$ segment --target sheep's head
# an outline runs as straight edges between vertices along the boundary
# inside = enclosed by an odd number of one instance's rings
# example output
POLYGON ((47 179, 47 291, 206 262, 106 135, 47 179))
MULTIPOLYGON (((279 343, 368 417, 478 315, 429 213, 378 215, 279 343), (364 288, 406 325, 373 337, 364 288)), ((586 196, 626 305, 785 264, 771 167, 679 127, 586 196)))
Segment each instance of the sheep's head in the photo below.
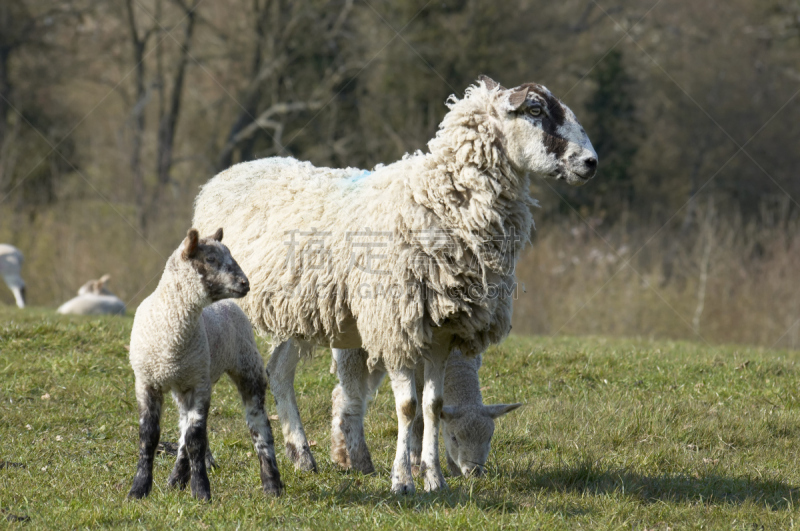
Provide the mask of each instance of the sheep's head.
POLYGON ((220 227, 214 235, 200 239, 197 229, 190 229, 182 245, 181 258, 189 263, 199 277, 208 295, 212 301, 216 301, 228 298, 242 298, 250 291, 249 281, 227 247, 221 243, 224 231, 220 227))
POLYGON ((78 295, 92 294, 99 295, 112 295, 111 291, 108 288, 108 282, 111 278, 108 273, 97 280, 91 280, 85 283, 78 291, 78 295))
POLYGON ((484 474, 495 425, 495 419, 521 406, 521 403, 510 404, 455 406, 446 406, 442 408, 441 417, 442 421, 442 431, 448 458, 448 465, 454 475, 462 474, 466 476, 474 475, 479 476, 484 474))
POLYGON ((564 180, 571 185, 583 185, 595 175, 598 161, 596 153, 586 133, 573 112, 544 86, 533 83, 528 83, 508 90, 484 75, 478 80, 490 94, 495 113, 500 122, 504 148, 510 161, 518 170, 527 171, 546 177, 564 180))

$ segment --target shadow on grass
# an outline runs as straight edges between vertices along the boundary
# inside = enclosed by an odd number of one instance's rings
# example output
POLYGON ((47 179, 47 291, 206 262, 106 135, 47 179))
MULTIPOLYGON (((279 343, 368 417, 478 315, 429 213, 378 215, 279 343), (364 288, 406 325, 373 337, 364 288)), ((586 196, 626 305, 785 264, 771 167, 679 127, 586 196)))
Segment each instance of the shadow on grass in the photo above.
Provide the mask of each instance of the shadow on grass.
MULTIPOLYGON (((458 509, 467 506, 472 506, 484 512, 499 514, 512 514, 520 512, 524 508, 518 502, 509 498, 507 488, 497 489, 497 483, 488 483, 484 478, 475 478, 471 479, 447 477, 449 489, 432 493, 427 493, 423 491, 420 479, 416 479, 416 492, 412 495, 397 495, 390 492, 388 481, 377 488, 374 484, 368 486, 362 482, 363 477, 359 474, 351 475, 345 472, 342 480, 335 489, 306 491, 310 501, 337 505, 390 506, 405 510, 417 511, 458 509)), ((594 511, 578 503, 549 504, 541 501, 537 501, 538 510, 570 517, 592 514, 594 511)), ((388 471, 385 477, 389 478, 388 471)))
MULTIPOLYGON (((586 460, 569 467, 538 468, 528 465, 490 470, 489 477, 471 480, 448 478, 450 489, 435 493, 423 493, 417 481, 418 492, 411 496, 392 495, 387 486, 379 488, 363 485, 357 476, 344 476, 337 488, 307 493, 316 502, 369 505, 391 504, 405 509, 422 510, 433 508, 454 508, 471 505, 484 511, 503 513, 515 513, 520 511, 519 498, 509 501, 506 492, 544 494, 548 492, 575 493, 584 496, 620 495, 646 504, 665 502, 682 503, 727 504, 758 503, 774 511, 794 509, 796 500, 800 497, 800 489, 780 481, 743 476, 730 477, 713 470, 699 471, 697 475, 682 474, 644 475, 624 469, 605 468, 596 461, 586 460)), ((539 498, 535 503, 540 510, 571 516, 590 514, 592 510, 580 504, 552 505, 539 498)))
POLYGON ((682 474, 644 475, 624 469, 607 469, 596 461, 582 461, 571 467, 537 468, 531 466, 494 469, 494 473, 505 479, 510 490, 533 492, 549 491, 564 492, 573 492, 592 495, 619 494, 637 499, 643 503, 669 502, 701 502, 707 504, 722 504, 751 502, 762 504, 775 511, 793 509, 800 494, 800 488, 775 480, 741 476, 733 477, 720 474, 718 470, 700 470, 695 474, 682 474))

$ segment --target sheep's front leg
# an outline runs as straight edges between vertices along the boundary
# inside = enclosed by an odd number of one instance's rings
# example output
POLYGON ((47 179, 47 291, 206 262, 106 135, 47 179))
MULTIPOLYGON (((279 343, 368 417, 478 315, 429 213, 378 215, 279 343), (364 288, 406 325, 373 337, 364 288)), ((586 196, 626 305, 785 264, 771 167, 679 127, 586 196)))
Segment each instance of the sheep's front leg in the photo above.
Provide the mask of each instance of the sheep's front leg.
POLYGON ((443 391, 445 368, 448 351, 437 350, 430 353, 430 357, 425 359, 425 378, 422 402, 422 407, 424 426, 422 441, 422 450, 420 472, 424 477, 425 491, 431 491, 439 490, 447 487, 440 465, 438 446, 439 421, 443 405, 443 391))
POLYGON ((385 373, 377 368, 371 375, 367 367, 367 353, 362 349, 333 349, 333 355, 336 362, 337 372, 340 383, 334 390, 332 397, 333 406, 331 440, 332 438, 331 455, 333 461, 346 468, 350 467, 363 473, 370 474, 374 472, 374 468, 364 435, 364 418, 371 390, 377 387, 385 373))
POLYGON ((282 427, 287 456, 294 464, 296 469, 317 472, 317 466, 306 437, 302 424, 296 400, 294 385, 295 372, 299 359, 299 346, 297 340, 287 340, 276 347, 273 351, 267 365, 267 373, 271 390, 276 401, 276 408, 282 427))
POLYGON ((168 479, 168 485, 171 487, 179 487, 182 491, 186 486, 191 478, 191 473, 188 452, 186 448, 186 444, 185 437, 188 426, 188 411, 183 403, 176 397, 175 399, 179 412, 179 421, 180 435, 175 465, 168 479))
POLYGON ((211 386, 209 382, 205 382, 192 390, 182 393, 175 392, 173 395, 180 410, 186 410, 186 421, 182 429, 181 439, 184 444, 188 457, 191 480, 190 482, 192 495, 198 499, 211 501, 210 484, 207 473, 205 458, 208 446, 207 429, 207 419, 210 406, 210 396, 211 386))
POLYGON ((260 465, 260 476, 265 494, 278 497, 282 492, 284 487, 280 477, 275 454, 273 437, 270 423, 265 408, 266 379, 263 374, 260 355, 255 351, 252 365, 253 369, 242 374, 230 374, 239 389, 245 410, 246 420, 260 465))
POLYGON ((161 390, 141 385, 137 381, 136 388, 136 393, 139 412, 139 459, 136 473, 134 477, 133 484, 128 496, 132 498, 142 498, 148 495, 152 489, 153 477, 152 473, 154 457, 160 436, 160 420, 163 398, 161 390))
POLYGON ((416 409, 417 401, 413 369, 404 368, 389 371, 390 377, 395 399, 396 411, 398 419, 398 435, 396 455, 392 469, 392 492, 403 494, 412 494, 415 490, 413 479, 411 472, 410 451, 411 428, 416 409))

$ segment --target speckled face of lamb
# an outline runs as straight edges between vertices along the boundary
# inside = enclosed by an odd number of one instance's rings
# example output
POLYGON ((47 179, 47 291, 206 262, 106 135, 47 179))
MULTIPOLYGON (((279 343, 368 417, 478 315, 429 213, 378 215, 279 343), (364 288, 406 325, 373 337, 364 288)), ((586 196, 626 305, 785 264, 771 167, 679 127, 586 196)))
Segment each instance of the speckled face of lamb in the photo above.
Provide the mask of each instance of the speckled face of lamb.
POLYGON ((227 247, 221 243, 224 231, 220 227, 214 235, 201 239, 195 229, 190 230, 182 245, 182 258, 188 261, 199 276, 208 296, 212 301, 216 301, 228 298, 242 298, 250 291, 249 281, 227 247))
POLYGON ((444 406, 441 413, 442 423, 442 433, 447 453, 447 460, 451 473, 455 475, 474 476, 483 476, 495 427, 495 419, 521 406, 518 402, 513 404, 454 406, 444 406))
POLYGON ((481 81, 494 95, 495 108, 502 123, 501 127, 505 138, 504 146, 510 160, 518 169, 558 180, 564 180, 571 185, 582 185, 589 181, 596 173, 598 161, 597 155, 586 133, 573 112, 544 86, 534 83, 527 83, 511 89, 506 89, 488 77, 482 76, 481 81))

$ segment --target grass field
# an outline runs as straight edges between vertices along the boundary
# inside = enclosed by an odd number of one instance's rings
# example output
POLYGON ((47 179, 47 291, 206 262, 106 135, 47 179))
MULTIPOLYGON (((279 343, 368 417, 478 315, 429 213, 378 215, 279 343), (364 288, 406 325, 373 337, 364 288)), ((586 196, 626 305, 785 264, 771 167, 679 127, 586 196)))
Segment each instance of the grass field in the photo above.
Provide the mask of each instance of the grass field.
MULTIPOLYGON (((300 365, 297 382, 298 400, 320 469, 319 474, 295 473, 284 456, 279 426, 273 421, 281 471, 287 490, 281 499, 266 499, 261 493, 257 466, 234 387, 226 378, 215 388, 209 422, 210 445, 220 466, 210 473, 213 503, 198 503, 188 493, 165 488, 173 457, 161 455, 156 459, 154 492, 144 501, 125 500, 136 463, 137 435, 133 377, 126 355, 132 318, 67 318, 37 309, 23 312, 2 306, 0 322, 0 527, 53 528, 114 527, 200 529, 214 528, 399 529, 423 528, 618 529, 790 529, 799 516, 796 506, 800 493, 797 441, 800 436, 800 407, 797 401, 800 352, 662 341, 583 338, 512 337, 486 354, 481 374, 486 402, 525 402, 525 406, 499 421, 485 479, 448 478, 448 492, 400 497, 390 494, 389 469, 394 452, 396 425, 390 387, 384 382, 367 418, 367 436, 378 472, 374 477, 342 472, 330 465, 329 452, 330 394, 335 382, 325 350, 300 365)), ((170 401, 163 417, 162 440, 177 441, 177 413, 170 401)))

